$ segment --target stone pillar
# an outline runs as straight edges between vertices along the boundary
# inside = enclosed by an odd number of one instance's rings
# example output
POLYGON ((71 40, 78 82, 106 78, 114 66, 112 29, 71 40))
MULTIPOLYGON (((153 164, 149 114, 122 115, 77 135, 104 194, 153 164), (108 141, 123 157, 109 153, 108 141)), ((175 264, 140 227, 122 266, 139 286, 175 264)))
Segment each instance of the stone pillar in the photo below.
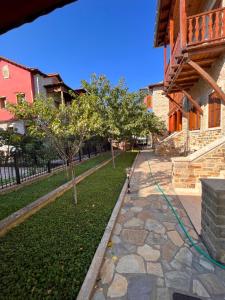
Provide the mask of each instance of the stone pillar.
POLYGON ((209 251, 213 258, 225 264, 225 179, 201 179, 202 187, 202 217, 201 221, 202 229, 201 234, 204 242, 209 251))

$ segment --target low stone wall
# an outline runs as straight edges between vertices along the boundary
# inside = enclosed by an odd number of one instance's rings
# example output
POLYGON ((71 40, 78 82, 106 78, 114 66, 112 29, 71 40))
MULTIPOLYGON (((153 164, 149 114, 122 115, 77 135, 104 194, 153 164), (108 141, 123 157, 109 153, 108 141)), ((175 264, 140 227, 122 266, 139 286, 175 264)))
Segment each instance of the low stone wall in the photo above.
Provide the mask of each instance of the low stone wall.
POLYGON ((172 159, 173 177, 172 181, 175 188, 196 188, 196 184, 198 183, 200 178, 217 177, 220 175, 220 171, 225 169, 225 136, 207 146, 186 157, 180 157, 172 159))
POLYGON ((189 134, 190 138, 189 143, 189 148, 191 152, 197 151, 198 150, 208 145, 214 141, 222 137, 222 134, 221 129, 207 129, 209 130, 201 131, 190 131, 189 134))
POLYGON ((159 143, 155 148, 155 152, 157 155, 168 156, 179 156, 184 154, 186 149, 186 144, 187 136, 185 131, 179 131, 181 132, 176 132, 166 138, 159 143))
POLYGON ((202 217, 201 221, 202 227, 201 235, 210 253, 214 259, 219 261, 225 264, 225 217, 224 219, 225 211, 225 179, 202 179, 202 217))
POLYGON ((160 142, 158 144, 155 148, 155 150, 156 154, 165 156, 169 155, 170 156, 180 156, 185 154, 187 150, 187 148, 190 153, 192 153, 208 145, 218 139, 222 137, 222 134, 221 129, 216 128, 218 129, 210 129, 203 131, 197 130, 199 131, 190 131, 187 133, 185 130, 179 132, 175 132, 175 133, 169 136, 160 142), (188 138, 188 142, 187 141, 188 138))

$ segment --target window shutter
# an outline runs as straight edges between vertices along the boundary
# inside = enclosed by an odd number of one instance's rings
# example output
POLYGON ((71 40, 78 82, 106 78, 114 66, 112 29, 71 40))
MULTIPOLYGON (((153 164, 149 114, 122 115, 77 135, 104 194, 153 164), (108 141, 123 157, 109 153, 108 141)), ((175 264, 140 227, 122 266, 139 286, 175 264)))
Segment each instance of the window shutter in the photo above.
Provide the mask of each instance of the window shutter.
POLYGON ((211 128, 216 127, 220 127, 221 119, 221 100, 215 96, 215 93, 209 96, 209 100, 208 104, 209 108, 208 113, 208 127, 211 128))

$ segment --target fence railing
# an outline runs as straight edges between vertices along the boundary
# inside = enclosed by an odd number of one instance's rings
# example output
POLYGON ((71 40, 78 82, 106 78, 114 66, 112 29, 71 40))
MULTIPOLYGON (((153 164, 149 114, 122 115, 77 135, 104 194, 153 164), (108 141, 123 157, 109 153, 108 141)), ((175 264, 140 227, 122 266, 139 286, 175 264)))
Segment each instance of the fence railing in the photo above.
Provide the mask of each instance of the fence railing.
MULTIPOLYGON (((57 156, 53 159, 50 160, 42 155, 41 156, 36 153, 25 153, 21 151, 17 151, 7 156, 1 156, 0 161, 0 190, 4 189, 11 186, 18 185, 26 181, 29 181, 44 174, 49 173, 60 168, 65 168, 68 162, 64 161, 57 156)), ((94 146, 85 145, 73 159, 72 163, 77 161, 81 161, 97 155, 99 153, 109 150, 108 145, 98 144, 100 145, 94 146)))

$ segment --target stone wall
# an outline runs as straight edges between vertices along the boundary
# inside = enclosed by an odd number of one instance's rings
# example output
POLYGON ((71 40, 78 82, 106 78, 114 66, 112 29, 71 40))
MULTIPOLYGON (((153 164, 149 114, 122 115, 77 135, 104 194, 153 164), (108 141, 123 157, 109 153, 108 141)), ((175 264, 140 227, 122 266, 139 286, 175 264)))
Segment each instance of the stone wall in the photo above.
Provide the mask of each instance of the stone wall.
POLYGON ((181 132, 176 132, 172 134, 158 144, 155 148, 155 152, 157 155, 170 156, 177 156, 184 155, 186 150, 186 146, 187 136, 185 131, 179 131, 181 132))
POLYGON ((210 129, 202 131, 198 130, 199 131, 190 131, 189 134, 189 149, 191 153, 200 149, 208 145, 214 141, 222 137, 222 134, 221 129, 211 128, 213 129, 210 129))
POLYGON ((164 155, 177 156, 184 155, 187 153, 192 153, 207 146, 211 143, 220 138, 223 136, 221 129, 212 128, 204 131, 196 130, 198 131, 189 131, 188 133, 184 130, 180 132, 177 132, 171 135, 167 138, 157 144, 156 148, 156 154, 160 155, 164 155))
MULTIPOLYGON (((191 88, 190 93, 196 101, 197 100, 203 110, 203 115, 201 115, 201 122, 200 131, 203 131, 208 130, 208 99, 210 94, 215 91, 211 88, 211 87, 205 80, 201 79, 191 88)), ((225 54, 224 54, 218 58, 213 64, 210 69, 207 69, 207 71, 214 79, 217 83, 220 88, 225 92, 225 54)), ((222 100, 221 111, 221 126, 220 126, 223 133, 225 133, 225 104, 222 100)), ((183 125, 183 129, 185 129, 184 127, 183 125)))
POLYGON ((202 207, 201 216, 202 214, 201 222, 202 228, 201 235, 210 253, 214 259, 219 261, 225 264, 225 217, 224 219, 225 211, 225 179, 201 179, 202 185, 202 207))
POLYGON ((162 93, 164 92, 162 87, 154 87, 152 91, 152 102, 153 112, 154 112, 156 116, 160 117, 165 123, 167 128, 168 128, 168 122, 169 104, 169 99, 162 93))
POLYGON ((208 146, 186 157, 172 158, 173 168, 173 177, 172 181, 175 188, 196 188, 200 178, 217 177, 220 175, 220 171, 225 170, 225 138, 222 138, 212 143, 208 146))

